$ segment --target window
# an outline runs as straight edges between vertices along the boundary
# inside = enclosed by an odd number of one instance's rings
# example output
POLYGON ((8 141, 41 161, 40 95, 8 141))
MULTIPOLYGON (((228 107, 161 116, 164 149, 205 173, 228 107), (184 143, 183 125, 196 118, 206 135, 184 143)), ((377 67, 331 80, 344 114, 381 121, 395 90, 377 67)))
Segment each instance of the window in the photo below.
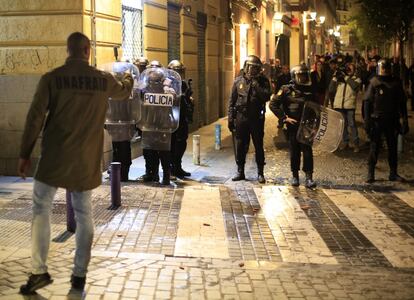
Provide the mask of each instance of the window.
POLYGON ((143 55, 143 47, 142 42, 143 38, 142 21, 142 0, 122 0, 122 39, 123 59, 126 60, 133 61, 143 55))

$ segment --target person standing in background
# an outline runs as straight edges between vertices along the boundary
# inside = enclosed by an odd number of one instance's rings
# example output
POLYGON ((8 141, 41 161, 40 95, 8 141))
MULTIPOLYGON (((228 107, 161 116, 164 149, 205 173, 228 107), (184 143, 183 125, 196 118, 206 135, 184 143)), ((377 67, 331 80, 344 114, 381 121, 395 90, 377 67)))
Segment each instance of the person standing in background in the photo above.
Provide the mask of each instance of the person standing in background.
POLYGON ((312 88, 312 92, 315 96, 316 100, 320 105, 324 105, 326 90, 326 84, 325 75, 323 71, 323 65, 321 61, 316 61, 314 69, 311 73, 312 88))

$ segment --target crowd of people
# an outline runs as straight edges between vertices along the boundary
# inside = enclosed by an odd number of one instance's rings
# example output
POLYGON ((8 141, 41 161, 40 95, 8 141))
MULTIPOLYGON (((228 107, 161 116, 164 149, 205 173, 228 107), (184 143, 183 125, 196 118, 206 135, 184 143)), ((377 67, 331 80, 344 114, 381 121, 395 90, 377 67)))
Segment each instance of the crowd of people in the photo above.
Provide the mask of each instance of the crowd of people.
MULTIPOLYGON (((314 62, 310 70, 312 93, 319 104, 332 108, 342 113, 345 123, 343 141, 339 148, 341 151, 352 146, 354 152, 360 152, 360 141, 355 120, 355 113, 357 106, 357 101, 359 94, 363 94, 369 85, 370 81, 377 73, 378 62, 381 60, 381 56, 371 51, 367 60, 356 51, 353 56, 347 54, 328 55, 315 55, 313 60, 314 62)), ((404 91, 406 95, 411 95, 411 109, 414 110, 414 59, 411 66, 407 67, 405 59, 399 60, 398 57, 393 57, 391 68, 392 77, 401 81, 404 91)), ((290 69, 288 65, 281 65, 280 59, 270 59, 267 75, 272 85, 273 93, 277 94, 281 87, 290 83, 291 80, 290 69)), ((279 129, 284 125, 279 121, 279 129)))

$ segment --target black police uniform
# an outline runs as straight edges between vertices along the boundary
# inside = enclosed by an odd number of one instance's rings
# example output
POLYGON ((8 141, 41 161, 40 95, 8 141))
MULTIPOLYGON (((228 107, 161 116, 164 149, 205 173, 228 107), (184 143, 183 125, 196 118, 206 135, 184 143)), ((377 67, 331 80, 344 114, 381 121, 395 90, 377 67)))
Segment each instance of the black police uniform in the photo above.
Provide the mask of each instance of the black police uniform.
POLYGON ((271 99, 269 106, 270 110, 281 120, 284 121, 288 117, 296 120, 299 123, 293 124, 287 123, 287 132, 290 149, 290 158, 291 170, 295 178, 300 168, 301 152, 303 152, 303 171, 309 175, 313 172, 313 154, 311 146, 298 142, 296 137, 304 105, 306 101, 311 101, 316 102, 314 96, 310 93, 311 87, 304 88, 298 89, 293 83, 282 87, 276 96, 271 99))
POLYGON ((265 114, 265 103, 269 100, 271 93, 271 87, 268 79, 262 75, 250 80, 243 76, 237 77, 234 82, 229 103, 228 117, 229 124, 229 128, 235 130, 235 154, 236 162, 239 168, 244 168, 247 153, 251 136, 254 144, 256 155, 256 162, 258 167, 259 173, 263 173, 263 168, 265 164, 265 159, 263 145, 265 114))
POLYGON ((115 162, 120 162, 121 164, 121 181, 128 181, 129 170, 132 163, 131 158, 131 144, 130 140, 125 140, 127 141, 122 141, 112 142, 113 157, 112 161, 115 162))
POLYGON ((381 145, 381 138, 383 134, 386 139, 388 150, 388 161, 390 169, 390 180, 396 180, 398 175, 397 171, 398 157, 397 151, 398 133, 404 133, 408 132, 408 126, 406 97, 400 80, 389 76, 375 76, 370 80, 368 88, 364 96, 364 113, 365 129, 370 139, 370 149, 368 161, 368 181, 374 181, 375 166, 376 166, 381 145), (403 118, 403 125, 401 128, 400 118, 403 118))
POLYGON ((179 126, 177 130, 172 134, 171 151, 172 172, 174 176, 183 177, 192 175, 182 170, 182 158, 185 152, 187 146, 187 142, 189 130, 189 124, 192 120, 192 118, 194 107, 190 97, 191 97, 191 89, 187 83, 184 79, 182 82, 182 95, 180 98, 180 117, 179 126))

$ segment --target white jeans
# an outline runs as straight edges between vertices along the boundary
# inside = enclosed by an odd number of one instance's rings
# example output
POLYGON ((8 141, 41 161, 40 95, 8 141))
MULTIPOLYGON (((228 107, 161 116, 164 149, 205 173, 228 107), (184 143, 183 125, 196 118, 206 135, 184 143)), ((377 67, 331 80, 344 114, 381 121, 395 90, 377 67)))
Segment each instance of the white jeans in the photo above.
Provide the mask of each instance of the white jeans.
MULTIPOLYGON (((57 190, 57 188, 35 180, 33 191, 33 199, 32 240, 32 274, 42 274, 47 272, 47 267, 46 263, 48 254, 51 236, 50 223, 50 218, 52 206, 52 202, 57 190)), ((85 191, 81 192, 71 192, 72 204, 74 210, 76 223, 76 249, 74 261, 73 275, 81 277, 86 276, 88 264, 90 260, 94 229, 92 214, 91 197, 92 191, 85 191)))

